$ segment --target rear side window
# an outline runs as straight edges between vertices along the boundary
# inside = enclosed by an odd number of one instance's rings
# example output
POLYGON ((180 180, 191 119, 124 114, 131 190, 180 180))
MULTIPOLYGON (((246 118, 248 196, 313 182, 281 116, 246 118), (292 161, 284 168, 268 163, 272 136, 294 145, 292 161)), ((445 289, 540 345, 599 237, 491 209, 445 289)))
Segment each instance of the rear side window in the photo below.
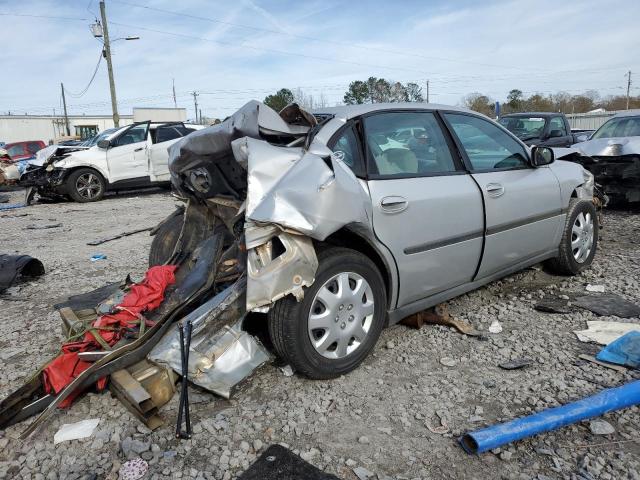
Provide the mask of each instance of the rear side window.
POLYGON ((339 154, 342 161, 353 171, 356 176, 364 177, 364 167, 360 151, 359 142, 358 137, 353 126, 350 126, 344 129, 330 147, 332 151, 339 154))
POLYGON ((32 154, 34 154, 43 148, 41 144, 37 142, 29 142, 27 146, 27 151, 32 154))
POLYGON ((191 133, 196 130, 185 127, 181 125, 172 125, 168 126, 163 126, 156 129, 155 139, 155 143, 159 143, 168 141, 183 137, 191 133))
POLYGON ((168 126, 166 127, 160 127, 156 129, 156 143, 159 143, 179 138, 183 136, 180 131, 178 131, 176 127, 172 126, 168 126))
POLYGON ((432 112, 385 112, 364 118, 364 129, 367 149, 369 173, 374 176, 395 177, 420 176, 432 174, 439 174, 454 172, 456 168, 447 142, 435 116, 432 112))
POLYGON ((472 115, 446 113, 445 118, 447 119, 463 147, 474 171, 482 171, 528 168, 528 156, 524 147, 512 137, 494 123, 472 115))

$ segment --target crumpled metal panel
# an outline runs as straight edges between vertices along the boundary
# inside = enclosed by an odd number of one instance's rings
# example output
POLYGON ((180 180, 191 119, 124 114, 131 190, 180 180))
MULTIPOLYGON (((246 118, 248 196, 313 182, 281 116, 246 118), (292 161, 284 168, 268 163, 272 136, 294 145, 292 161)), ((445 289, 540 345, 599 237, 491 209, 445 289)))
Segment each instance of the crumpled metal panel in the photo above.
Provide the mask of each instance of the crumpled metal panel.
POLYGON ((246 210, 249 216, 256 208, 269 194, 288 171, 300 160, 304 153, 302 148, 296 147, 284 147, 273 145, 263 140, 245 137, 232 142, 232 147, 236 160, 248 170, 247 178, 248 190, 246 210))
MULTIPOLYGON (((231 116, 221 123, 192 133, 175 143, 169 147, 169 168, 173 183, 179 192, 188 192, 204 198, 224 194, 242 198, 246 187, 246 173, 237 168, 238 163, 234 157, 231 144, 234 140, 245 137, 259 138, 263 135, 274 135, 293 138, 304 136, 308 131, 311 125, 289 124, 274 110, 257 101, 250 101, 231 116)), ((291 105, 286 112, 288 118, 299 118, 291 113, 300 110, 296 105, 291 105)))
POLYGON ((247 266, 247 294, 246 307, 249 311, 254 310, 258 307, 266 306, 288 294, 292 294, 300 301, 304 295, 303 287, 313 284, 318 266, 318 260, 310 237, 281 232, 276 236, 270 227, 264 228, 251 227, 248 237, 253 238, 257 236, 254 230, 264 230, 273 237, 248 251, 247 266), (285 251, 273 259, 273 240, 277 236, 285 251))
MULTIPOLYGON (((349 223, 359 223, 370 224, 368 208, 369 199, 350 168, 335 154, 325 157, 309 152, 314 150, 314 145, 306 152, 288 147, 274 147, 261 140, 247 139, 246 143, 248 168, 248 189, 246 218, 257 223, 274 223, 284 228, 292 229, 318 240, 322 240, 349 223), (292 151, 302 156, 294 162, 292 151)), ((322 150, 317 145, 315 150, 322 150)))
MULTIPOLYGON (((199 307, 182 320, 192 320, 193 328, 189 358, 189 380, 195 384, 224 397, 229 398, 232 387, 249 375, 252 371, 270 358, 269 353, 255 338, 240 329, 245 310, 245 279, 241 279, 199 307)), ((149 360, 168 365, 175 371, 181 374, 181 355, 178 331, 172 328, 158 343, 148 355, 149 360)))

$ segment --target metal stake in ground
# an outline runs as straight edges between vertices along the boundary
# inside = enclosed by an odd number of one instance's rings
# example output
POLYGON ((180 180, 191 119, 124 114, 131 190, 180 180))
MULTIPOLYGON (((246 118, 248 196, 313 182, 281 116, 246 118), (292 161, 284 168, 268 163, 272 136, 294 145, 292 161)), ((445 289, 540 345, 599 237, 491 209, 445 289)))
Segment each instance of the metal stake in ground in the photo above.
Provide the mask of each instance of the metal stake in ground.
POLYGON ((181 354, 182 383, 179 402, 179 406, 176 429, 176 438, 189 439, 191 436, 191 427, 189 410, 188 391, 188 370, 189 352, 191 340, 192 326, 191 320, 184 323, 180 322, 178 326, 180 340, 181 354), (186 430, 182 430, 182 421, 184 415, 186 430))

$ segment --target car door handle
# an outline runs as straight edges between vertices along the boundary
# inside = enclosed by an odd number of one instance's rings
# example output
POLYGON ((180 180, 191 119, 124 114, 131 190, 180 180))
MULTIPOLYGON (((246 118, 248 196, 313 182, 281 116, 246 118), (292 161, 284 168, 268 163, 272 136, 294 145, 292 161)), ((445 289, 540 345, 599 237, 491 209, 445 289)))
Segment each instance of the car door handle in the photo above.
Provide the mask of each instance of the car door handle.
POLYGON ((504 188, 501 184, 497 183, 490 183, 486 185, 486 190, 489 196, 492 197, 496 198, 501 196, 505 193, 505 189, 504 188))
POLYGON ((388 196, 382 198, 380 202, 380 206, 381 210, 387 213, 398 213, 404 211, 408 206, 408 201, 404 197, 398 196, 388 196))
POLYGON ((144 150, 144 147, 140 147, 138 148, 137 148, 133 151, 136 152, 144 150))

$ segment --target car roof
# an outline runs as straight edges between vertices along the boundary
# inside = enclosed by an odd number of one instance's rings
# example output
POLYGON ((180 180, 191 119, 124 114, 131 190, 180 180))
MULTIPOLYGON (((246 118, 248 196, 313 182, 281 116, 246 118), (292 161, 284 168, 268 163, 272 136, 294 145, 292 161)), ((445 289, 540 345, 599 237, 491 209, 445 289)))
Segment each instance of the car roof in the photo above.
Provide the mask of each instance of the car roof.
POLYGON ((531 116, 540 117, 546 117, 551 116, 560 115, 563 113, 559 112, 520 112, 516 113, 513 113, 502 115, 501 114, 501 118, 508 117, 533 117, 531 116))
POLYGON ((618 113, 611 117, 611 118, 630 117, 640 116, 640 109, 631 109, 633 110, 629 110, 618 113))
POLYGON ((375 111, 394 110, 450 110, 481 115, 468 109, 460 107, 438 104, 415 102, 399 102, 397 103, 381 103, 365 104, 347 105, 332 107, 314 109, 313 113, 317 115, 321 115, 325 114, 332 115, 336 118, 346 120, 375 111))
POLYGON ((14 146, 23 144, 34 143, 43 144, 45 143, 41 140, 29 140, 25 141, 22 141, 7 143, 2 147, 5 149, 14 146))

